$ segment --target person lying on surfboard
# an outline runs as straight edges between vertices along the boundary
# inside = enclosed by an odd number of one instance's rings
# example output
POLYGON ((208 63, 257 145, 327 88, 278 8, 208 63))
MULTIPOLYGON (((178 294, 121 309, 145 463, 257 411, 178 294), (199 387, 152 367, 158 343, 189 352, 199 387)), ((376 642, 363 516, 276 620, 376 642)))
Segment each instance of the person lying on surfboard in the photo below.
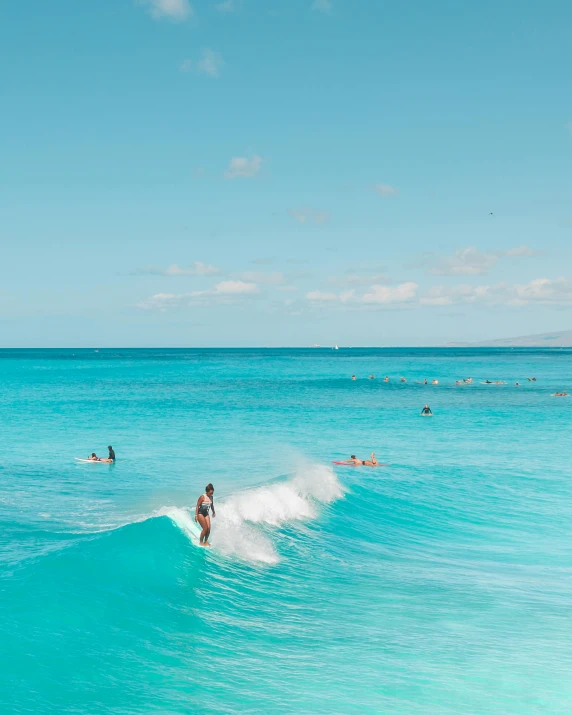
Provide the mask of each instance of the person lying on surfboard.
POLYGON ((199 523, 202 528, 199 542, 201 546, 210 546, 208 539, 211 527, 210 514, 211 508, 213 517, 216 516, 213 499, 214 491, 214 486, 209 483, 205 489, 205 493, 198 498, 196 508, 195 521, 199 523))
POLYGON ((88 460, 91 461, 103 461, 98 457, 97 457, 96 453, 92 453, 90 457, 88 457, 88 460))
POLYGON ((355 455, 351 455, 349 462, 350 463, 356 466, 378 466, 378 463, 375 457, 375 453, 371 453, 371 460, 361 460, 357 459, 355 455))

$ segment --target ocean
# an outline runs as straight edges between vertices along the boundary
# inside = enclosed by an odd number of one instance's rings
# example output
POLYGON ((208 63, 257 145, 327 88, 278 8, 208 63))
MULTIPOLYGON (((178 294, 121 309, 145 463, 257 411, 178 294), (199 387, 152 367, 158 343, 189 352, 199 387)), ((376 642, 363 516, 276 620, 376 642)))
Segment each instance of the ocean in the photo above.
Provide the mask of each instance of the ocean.
POLYGON ((572 398, 553 398, 555 391, 572 388, 572 351, 565 349, 339 349, 104 349, 0 350, 0 624, 1 630, 0 713, 107 715, 225 713, 525 715, 572 712, 572 398), (198 548, 190 536, 196 501, 209 481, 216 487, 211 550, 198 548), (375 468, 334 465, 354 454, 367 460, 372 452, 387 466, 375 468), (116 464, 84 464, 74 458, 107 454, 107 444, 116 449, 116 464), (422 419, 419 411, 428 402, 435 416, 422 419), (456 386, 455 380, 471 377, 474 383, 456 386), (504 385, 481 385, 488 378, 504 385))

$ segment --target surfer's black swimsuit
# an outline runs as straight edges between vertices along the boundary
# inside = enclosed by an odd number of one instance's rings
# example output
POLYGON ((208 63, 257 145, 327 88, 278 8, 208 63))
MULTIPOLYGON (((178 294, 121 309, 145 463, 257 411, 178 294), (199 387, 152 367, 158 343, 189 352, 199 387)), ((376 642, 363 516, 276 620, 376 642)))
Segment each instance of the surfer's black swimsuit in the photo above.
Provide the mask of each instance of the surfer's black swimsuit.
POLYGON ((207 498, 200 504, 199 509, 199 514, 203 516, 209 516, 209 512, 212 505, 212 500, 211 500, 205 495, 203 495, 207 498))

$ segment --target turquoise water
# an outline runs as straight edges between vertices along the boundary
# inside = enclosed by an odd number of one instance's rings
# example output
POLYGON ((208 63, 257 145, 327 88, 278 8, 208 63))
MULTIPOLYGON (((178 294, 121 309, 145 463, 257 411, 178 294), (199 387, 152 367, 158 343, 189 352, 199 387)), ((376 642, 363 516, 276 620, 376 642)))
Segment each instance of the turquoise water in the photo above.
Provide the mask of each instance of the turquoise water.
POLYGON ((571 350, 327 350, 0 350, 0 523, 0 623, 2 628, 1 713, 344 713, 520 715, 572 712, 572 448, 569 436, 572 399, 550 397, 557 390, 572 387, 571 350), (210 480, 216 487, 211 551, 194 546, 187 529, 195 501, 210 480), (388 467, 378 470, 332 466, 353 452, 366 459, 373 450, 388 467), (118 452, 115 465, 75 463, 94 450, 104 457, 108 443, 118 452), (418 415, 427 401, 436 415, 429 420, 418 415), (475 383, 456 388, 455 379, 470 376, 475 383), (439 379, 439 386, 415 384, 426 377, 439 379), (480 385, 486 379, 507 381, 503 386, 480 385))

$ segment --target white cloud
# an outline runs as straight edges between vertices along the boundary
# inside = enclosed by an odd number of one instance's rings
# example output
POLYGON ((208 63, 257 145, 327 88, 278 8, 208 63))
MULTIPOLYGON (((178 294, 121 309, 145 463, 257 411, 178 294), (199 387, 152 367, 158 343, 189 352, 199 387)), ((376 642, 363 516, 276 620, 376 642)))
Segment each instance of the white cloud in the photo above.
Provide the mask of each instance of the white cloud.
POLYGON ((393 287, 382 285, 373 285, 366 294, 357 297, 354 289, 349 289, 338 294, 333 292, 312 291, 306 294, 306 299, 312 303, 333 304, 333 303, 350 304, 363 309, 364 306, 381 305, 401 304, 414 302, 417 295, 418 285, 413 282, 406 282, 393 287))
POLYGON ((323 224, 327 222, 329 217, 328 212, 314 209, 310 207, 303 208, 290 210, 289 213, 295 220, 302 224, 310 223, 323 224))
POLYGON ((143 310, 156 310, 164 312, 169 309, 187 307, 192 304, 207 305, 228 305, 238 302, 241 298, 255 295, 259 293, 259 289, 256 284, 242 281, 229 280, 220 282, 210 289, 202 291, 195 291, 179 294, 157 293, 147 300, 138 304, 137 307, 143 310))
POLYGON ((225 63, 220 53, 208 48, 202 50, 201 58, 197 64, 197 71, 200 73, 214 78, 219 76, 225 63))
POLYGON ((446 256, 439 259, 437 263, 430 269, 430 273, 434 275, 450 276, 461 275, 486 275, 491 268, 498 262, 498 256, 493 253, 484 253, 473 247, 457 250, 453 256, 446 256))
POLYGON ((526 245, 521 245, 521 246, 506 250, 497 252, 497 255, 500 257, 506 256, 507 257, 530 257, 537 256, 542 254, 543 252, 532 249, 526 245))
POLYGON ((338 300, 338 294, 331 292, 311 291, 306 294, 306 299, 312 302, 333 302, 338 300))
POLYGON ((196 261, 189 267, 181 267, 176 264, 172 264, 166 268, 162 268, 151 266, 135 271, 135 275, 142 275, 147 274, 151 275, 174 276, 213 276, 221 274, 221 270, 213 265, 207 264, 196 261))
POLYGON ((398 194, 398 190, 395 188, 387 184, 380 184, 375 185, 374 189, 377 193, 383 197, 387 197, 394 196, 398 194))
POLYGON ((486 252, 482 252, 474 247, 470 247, 458 250, 451 256, 444 256, 436 260, 430 256, 422 262, 429 263, 434 262, 428 271, 434 275, 448 276, 465 275, 486 275, 498 262, 500 258, 532 257, 541 254, 525 245, 522 245, 511 249, 486 252))
POLYGON ((167 18, 176 22, 181 22, 191 17, 194 13, 193 9, 188 0, 142 0, 143 3, 148 6, 150 15, 155 19, 167 18))
POLYGON ((215 5, 216 10, 224 14, 233 12, 238 10, 238 2, 235 0, 223 0, 223 1, 215 5))
POLYGON ((331 0, 314 0, 312 6, 312 10, 321 12, 327 14, 331 13, 333 8, 333 4, 331 0))
POLYGON ((568 303, 572 302, 572 280, 565 277, 560 277, 553 280, 546 278, 541 278, 533 280, 527 284, 523 285, 516 285, 514 288, 516 295, 516 299, 525 303, 531 302, 552 303, 568 303))
POLYGON ((254 271, 248 272, 241 272, 233 275, 235 277, 243 281, 259 283, 267 285, 283 285, 286 281, 286 277, 280 272, 273 272, 269 273, 254 271))
POLYGON ((532 303, 560 305, 572 304, 572 280, 565 277, 560 277, 556 279, 541 278, 533 280, 526 284, 510 284, 503 282, 492 285, 473 286, 469 285, 445 286, 434 286, 424 295, 420 299, 420 304, 437 306, 467 303, 479 303, 490 305, 524 306, 532 303))
POLYGON ((208 293, 212 294, 227 295, 251 295, 259 292, 258 286, 253 282, 247 282, 240 280, 229 280, 218 283, 211 291, 197 292, 196 295, 208 293))
POLYGON ((412 281, 408 281, 394 287, 385 285, 372 285, 370 292, 365 294, 361 299, 363 303, 374 304, 391 304, 412 302, 417 297, 418 284, 412 281))
POLYGON ((177 295, 175 294, 157 293, 147 300, 138 304, 137 307, 144 310, 155 310, 164 311, 170 308, 177 307, 181 302, 182 297, 188 294, 177 295))
POLYGON ((262 158, 255 154, 251 159, 244 157, 233 157, 230 162, 228 167, 224 174, 225 179, 248 178, 254 178, 259 172, 262 165, 262 158))
POLYGON ((492 286, 483 286, 459 285, 454 287, 444 286, 435 286, 429 289, 425 295, 420 298, 420 304, 434 306, 451 305, 459 303, 471 303, 485 299, 490 292, 492 286))

